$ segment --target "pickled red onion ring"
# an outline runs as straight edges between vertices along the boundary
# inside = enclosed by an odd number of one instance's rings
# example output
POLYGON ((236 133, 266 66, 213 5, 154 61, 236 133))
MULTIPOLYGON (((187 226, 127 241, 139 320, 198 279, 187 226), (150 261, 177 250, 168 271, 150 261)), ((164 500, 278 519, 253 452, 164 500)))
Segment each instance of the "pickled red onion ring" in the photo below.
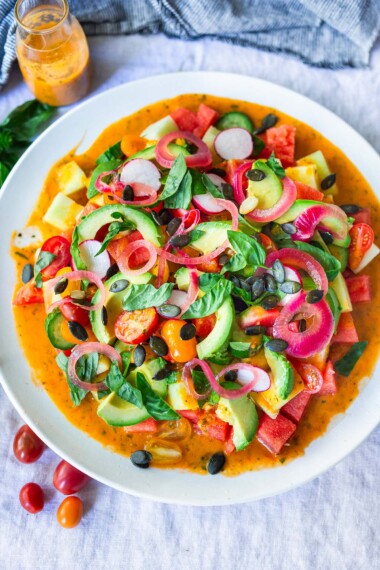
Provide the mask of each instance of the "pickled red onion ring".
MULTIPOLYGON (((89 281, 97 286, 100 292, 100 299, 97 304, 88 306, 86 305, 81 305, 81 308, 88 311, 100 310, 103 306, 105 301, 106 295, 105 289, 102 280, 95 273, 84 270, 76 270, 69 273, 66 273, 45 282, 44 286, 49 290, 55 287, 58 282, 65 280, 74 281, 85 280, 89 281)), ((55 308, 61 305, 62 303, 67 302, 68 297, 66 296, 51 304, 48 309, 48 314, 55 308)), ((72 302, 75 302, 74 298, 72 302)))
POLYGON ((181 130, 169 133, 162 137, 158 142, 155 149, 155 156, 158 163, 165 168, 171 168, 174 162, 176 157, 172 155, 168 147, 169 144, 177 139, 184 139, 196 146, 198 150, 194 155, 184 156, 187 167, 209 167, 212 163, 212 156, 210 151, 206 144, 199 138, 192 133, 185 131, 179 131, 181 130))
POLYGON ((157 191, 153 188, 145 184, 135 182, 130 184, 134 192, 134 196, 138 198, 143 197, 142 199, 129 200, 124 200, 117 194, 115 190, 110 190, 115 199, 120 203, 125 205, 140 206, 148 206, 154 204, 157 200, 157 191))
POLYGON ((81 381, 76 372, 76 365, 81 356, 91 353, 96 353, 104 355, 112 361, 117 361, 120 368, 122 362, 120 354, 112 347, 105 343, 93 342, 89 342, 76 346, 72 351, 68 360, 68 375, 72 383, 79 388, 86 390, 92 391, 107 390, 108 388, 104 382, 98 383, 92 383, 81 381))
POLYGON ((135 276, 140 275, 148 271, 153 267, 156 262, 157 258, 157 253, 156 249, 153 244, 146 240, 140 239, 129 243, 118 258, 119 269, 128 276, 135 276), (149 254, 149 258, 145 264, 141 267, 137 269, 132 269, 129 264, 129 257, 139 249, 144 249, 148 250, 149 254))
POLYGON ((275 220, 284 214, 294 203, 297 197, 297 190, 293 181, 289 177, 284 177, 282 182, 283 188, 282 194, 278 201, 271 207, 266 209, 261 209, 257 208, 246 214, 248 218, 256 222, 265 223, 275 220))

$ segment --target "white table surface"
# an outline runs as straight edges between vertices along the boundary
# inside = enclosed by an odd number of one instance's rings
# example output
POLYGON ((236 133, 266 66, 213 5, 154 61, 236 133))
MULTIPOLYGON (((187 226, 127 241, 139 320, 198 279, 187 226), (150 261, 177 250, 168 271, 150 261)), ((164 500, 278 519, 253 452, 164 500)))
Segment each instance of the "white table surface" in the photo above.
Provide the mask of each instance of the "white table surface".
MULTIPOLYGON (((7 570, 141 569, 174 570, 234 570, 238 568, 268 570, 371 570, 380 569, 380 494, 378 490, 380 477, 380 427, 376 430, 360 448, 326 474, 298 489, 280 496, 245 505, 210 508, 175 507, 139 500, 92 481, 81 494, 85 507, 85 516, 77 529, 65 530, 56 523, 55 512, 62 497, 52 489, 51 480, 58 458, 48 449, 39 462, 29 465, 18 464, 12 453, 13 435, 23 422, 0 388, 0 568, 7 570), (19 505, 18 494, 22 485, 31 480, 39 482, 46 491, 47 501, 44 511, 36 516, 28 515, 19 505)), ((214 70, 231 71, 264 78, 289 87, 321 103, 347 121, 380 152, 380 44, 374 50, 370 69, 333 71, 312 68, 287 57, 205 40, 192 43, 170 39, 160 36, 102 37, 90 39, 94 76, 93 95, 123 82, 164 72, 183 70, 214 70)), ((14 107, 31 97, 16 68, 8 85, 0 95, 0 120, 14 107)))

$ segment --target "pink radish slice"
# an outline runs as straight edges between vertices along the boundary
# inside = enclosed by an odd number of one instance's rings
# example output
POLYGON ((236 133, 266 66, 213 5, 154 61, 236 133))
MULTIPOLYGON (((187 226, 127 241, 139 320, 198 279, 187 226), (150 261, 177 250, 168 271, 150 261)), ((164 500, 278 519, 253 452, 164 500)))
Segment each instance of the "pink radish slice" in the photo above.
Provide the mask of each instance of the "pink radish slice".
POLYGON ((192 201, 197 208, 204 213, 209 214, 216 214, 220 213, 226 209, 219 204, 215 198, 208 192, 207 193, 194 196, 192 201))
POLYGON ((233 159, 244 159, 250 156, 253 151, 253 143, 251 134, 245 129, 238 127, 234 127, 220 132, 216 137, 214 143, 214 147, 217 154, 222 158, 226 160, 233 159))
POLYGON ((79 249, 81 257, 87 268, 87 269, 101 278, 104 278, 111 264, 110 258, 108 253, 106 250, 98 255, 97 254, 101 247, 101 242, 97 240, 87 240, 79 244, 79 249))
MULTIPOLYGON (((255 373, 259 375, 259 379, 255 383, 253 391, 258 392, 266 391, 270 388, 271 382, 270 378, 267 372, 256 367, 255 373)), ((253 381, 253 375, 251 369, 242 368, 237 370, 238 375, 237 379, 240 384, 244 386, 249 383, 253 381)))
POLYGON ((185 291, 179 290, 173 290, 168 300, 165 304, 171 304, 180 307, 186 302, 187 298, 187 294, 185 291))
POLYGON ((132 185, 135 183, 143 184, 152 188, 157 192, 160 188, 161 184, 160 180, 161 174, 155 165, 146 159, 136 158, 125 164, 122 169, 120 177, 120 181, 125 185, 129 184, 132 185))
POLYGON ((209 178, 214 185, 219 189, 222 190, 222 185, 227 183, 226 182, 221 176, 213 173, 207 173, 208 178, 209 178))

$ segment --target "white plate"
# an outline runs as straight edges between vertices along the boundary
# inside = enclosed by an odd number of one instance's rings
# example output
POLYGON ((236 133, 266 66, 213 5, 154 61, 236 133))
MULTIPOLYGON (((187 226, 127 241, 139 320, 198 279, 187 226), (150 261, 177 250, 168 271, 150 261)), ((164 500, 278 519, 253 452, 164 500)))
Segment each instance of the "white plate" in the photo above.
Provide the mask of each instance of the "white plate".
MULTIPOLYGON (((18 343, 11 308, 11 299, 15 276, 14 264, 9 255, 9 241, 11 232, 24 226, 29 218, 45 178, 53 163, 81 141, 80 149, 84 150, 109 124, 155 101, 185 93, 206 93, 254 102, 274 107, 311 125, 343 150, 365 176, 380 198, 380 158, 368 143, 348 125, 332 113, 314 102, 287 89, 259 79, 225 73, 192 72, 162 75, 122 85, 88 100, 63 116, 40 136, 24 155, 12 172, 3 188, 0 203, 0 225, 2 238, 0 242, 0 280, 1 284, 0 307, 0 342, 1 382, 7 394, 22 417, 55 452, 94 478, 117 489, 142 497, 169 503, 196 505, 218 505, 244 502, 271 496, 303 484, 330 468, 348 454, 367 437, 380 421, 380 382, 370 381, 344 415, 335 418, 326 434, 315 441, 307 449, 305 455, 284 466, 278 468, 246 473, 236 478, 201 476, 174 470, 140 470, 132 466, 129 460, 106 449, 70 424, 54 405, 44 390, 35 386, 30 379, 30 370, 18 343)), ((380 365, 378 361, 374 376, 379 377, 380 365)))

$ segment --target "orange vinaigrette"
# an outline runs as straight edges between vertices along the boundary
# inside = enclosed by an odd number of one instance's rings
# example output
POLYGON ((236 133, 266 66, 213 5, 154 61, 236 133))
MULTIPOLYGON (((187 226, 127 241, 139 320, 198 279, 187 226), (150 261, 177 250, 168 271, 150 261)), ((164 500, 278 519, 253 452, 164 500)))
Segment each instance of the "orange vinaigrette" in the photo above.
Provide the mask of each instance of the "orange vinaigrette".
POLYGON ((55 106, 71 104, 81 98, 88 92, 90 80, 89 67, 89 50, 85 35, 78 21, 70 14, 66 0, 46 0, 42 3, 38 1, 30 2, 26 0, 18 0, 15 10, 17 24, 16 43, 16 48, 19 65, 25 81, 29 88, 40 101, 55 106))

